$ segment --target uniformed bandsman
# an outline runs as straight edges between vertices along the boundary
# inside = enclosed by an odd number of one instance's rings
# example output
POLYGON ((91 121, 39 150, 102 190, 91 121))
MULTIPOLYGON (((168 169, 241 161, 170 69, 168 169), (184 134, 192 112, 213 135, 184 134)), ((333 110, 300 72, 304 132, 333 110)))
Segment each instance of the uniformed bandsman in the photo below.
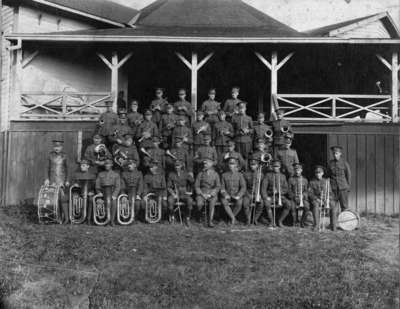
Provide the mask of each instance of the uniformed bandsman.
POLYGON ((202 146, 198 148, 194 155, 193 160, 195 162, 196 166, 195 171, 198 172, 201 168, 202 165, 205 158, 210 158, 213 162, 214 167, 217 164, 218 160, 218 156, 215 147, 214 147, 210 145, 211 141, 211 135, 207 134, 206 134, 202 137, 204 137, 204 141, 202 146))
POLYGON ((238 114, 232 118, 232 123, 235 133, 235 140, 238 151, 242 154, 243 158, 247 159, 252 149, 252 144, 253 124, 252 120, 250 116, 246 115, 246 103, 241 101, 238 105, 238 114))
POLYGON ((221 158, 223 154, 229 150, 228 141, 234 137, 234 133, 232 125, 228 122, 226 120, 226 116, 225 112, 221 110, 220 112, 219 110, 219 122, 217 122, 214 126, 213 133, 213 137, 212 139, 216 149, 219 158, 221 158))
POLYGON ((239 170, 245 170, 246 168, 246 162, 240 153, 235 150, 236 146, 236 145, 234 140, 228 140, 227 145, 228 143, 228 151, 224 153, 223 154, 221 158, 219 158, 219 169, 223 172, 227 171, 229 170, 227 162, 228 162, 230 158, 233 158, 237 160, 239 165, 238 166, 239 170))
POLYGON ((182 116, 186 118, 185 122, 189 127, 193 121, 194 115, 193 109, 191 103, 186 100, 186 90, 182 88, 183 89, 179 89, 178 93, 178 97, 179 97, 178 101, 174 103, 175 114, 182 116))
POLYGON ((187 172, 193 176, 193 159, 189 154, 187 150, 183 147, 183 138, 178 136, 175 140, 175 146, 171 149, 166 151, 165 156, 166 167, 168 171, 173 171, 175 168, 175 164, 177 160, 183 163, 185 168, 187 172))
POLYGON ((133 134, 133 132, 132 128, 128 125, 127 114, 126 110, 122 109, 121 111, 120 109, 118 123, 112 127, 112 131, 108 138, 111 143, 114 144, 119 144, 119 145, 123 144, 124 139, 123 137, 128 134, 133 134))
POLYGON ((218 197, 219 192, 221 187, 220 178, 218 174, 213 167, 213 162, 212 158, 205 158, 203 162, 203 170, 199 172, 196 178, 195 184, 196 200, 196 204, 198 208, 199 212, 201 212, 203 208, 208 206, 209 208, 208 227, 213 227, 214 226, 213 222, 215 207, 218 197))
POLYGON ((185 224, 190 225, 190 219, 193 205, 192 192, 191 193, 194 181, 193 175, 185 170, 183 162, 176 160, 174 165, 176 169, 168 174, 167 185, 169 195, 168 198, 168 206, 172 221, 174 217, 173 217, 176 202, 181 202, 184 204, 179 207, 183 208, 185 224))
POLYGON ((190 154, 191 150, 191 146, 193 141, 192 129, 186 126, 186 119, 188 119, 184 116, 178 116, 176 125, 172 132, 172 143, 176 145, 176 138, 180 136, 183 140, 183 148, 185 148, 190 154))
POLYGON ((144 177, 144 189, 143 193, 144 201, 149 193, 152 193, 156 195, 157 201, 159 197, 161 197, 162 209, 162 213, 169 215, 167 201, 167 188, 166 184, 165 175, 163 171, 159 169, 158 165, 154 162, 150 162, 149 171, 144 177))
POLYGON ((281 147, 284 143, 284 137, 290 135, 293 139, 293 135, 291 125, 289 121, 285 119, 284 118, 284 109, 279 107, 276 111, 276 119, 272 121, 273 135, 273 140, 274 152, 281 147))
POLYGON ((163 148, 166 149, 172 147, 172 132, 175 126, 177 120, 177 116, 174 112, 174 108, 171 104, 167 104, 165 110, 166 108, 166 113, 161 116, 161 119, 159 125, 159 130, 162 138, 163 148))
POLYGON ((152 146, 152 139, 159 136, 158 128, 156 124, 152 121, 152 113, 150 110, 146 110, 144 114, 144 120, 139 126, 136 133, 136 137, 138 141, 140 149, 141 148, 153 147, 152 146))
POLYGON ((292 209, 292 215, 294 220, 295 225, 297 225, 297 213, 296 209, 302 208, 302 217, 300 220, 300 224, 303 228, 306 219, 307 213, 310 210, 308 198, 308 181, 303 175, 302 177, 303 165, 300 163, 294 163, 293 165, 294 171, 294 175, 288 179, 289 193, 289 198, 293 204, 292 209))
POLYGON ((99 173, 96 179, 95 189, 97 194, 102 194, 99 196, 104 196, 105 204, 106 208, 110 210, 111 216, 110 225, 113 226, 115 225, 116 216, 117 208, 117 199, 120 192, 120 186, 121 182, 120 175, 112 169, 113 165, 113 160, 106 160, 105 165, 105 170, 99 173))
POLYGON ((139 125, 143 122, 143 118, 144 119, 142 114, 138 112, 138 107, 139 103, 138 100, 134 99, 132 99, 130 105, 130 111, 127 116, 128 120, 128 123, 133 130, 133 134, 136 134, 137 129, 139 125))
POLYGON ((143 163, 144 167, 148 169, 153 165, 157 165, 159 171, 163 173, 165 172, 165 152, 164 150, 160 148, 160 139, 156 136, 152 138, 152 143, 151 145, 149 144, 150 147, 146 148, 141 147, 141 151, 144 155, 143 159, 143 163))
POLYGON ((135 162, 139 162, 139 156, 138 151, 136 146, 133 142, 133 136, 130 134, 126 134, 122 143, 123 144, 115 144, 112 149, 114 160, 119 166, 121 168, 124 166, 126 161, 130 160, 134 160, 135 162))
POLYGON ((288 178, 293 176, 294 174, 293 164, 295 163, 299 163, 298 155, 296 150, 291 148, 292 140, 290 137, 285 137, 283 143, 275 153, 275 159, 281 161, 282 169, 282 171, 288 178))
POLYGON ((267 146, 272 143, 272 138, 273 132, 272 127, 266 124, 265 123, 265 114, 263 113, 259 113, 257 117, 257 122, 254 126, 253 141, 253 147, 255 147, 257 141, 262 137, 265 141, 267 146))
POLYGON ((118 116, 113 110, 113 101, 109 100, 105 101, 106 111, 99 116, 99 121, 97 126, 96 133, 100 134, 102 136, 105 143, 108 144, 108 138, 112 133, 113 126, 117 124, 118 122, 118 116))
POLYGON ((194 121, 192 126, 193 134, 193 152, 196 152, 199 147, 203 144, 205 134, 211 134, 211 127, 208 122, 204 121, 204 113, 201 111, 197 111, 197 118, 195 122, 194 121))
POLYGON ((292 205, 287 197, 288 195, 288 184, 285 175, 281 171, 281 163, 277 160, 272 161, 272 172, 267 173, 264 177, 261 188, 261 192, 267 212, 268 219, 273 223, 272 216, 272 212, 271 207, 283 207, 283 210, 278 220, 277 224, 279 227, 283 227, 283 221, 287 216, 292 209, 292 205), (275 202, 275 205, 272 204, 275 202), (281 205, 278 203, 281 202, 281 205))
POLYGON ((229 217, 232 225, 236 223, 236 217, 239 213, 242 208, 243 204, 243 197, 246 191, 246 184, 245 180, 243 176, 238 170, 238 163, 236 159, 231 158, 229 161, 229 171, 222 174, 221 181, 221 197, 220 201, 229 217))
POLYGON ((223 109, 225 112, 227 116, 226 117, 228 122, 231 122, 233 115, 237 113, 237 105, 241 100, 238 98, 240 89, 239 87, 235 86, 236 87, 232 87, 231 95, 232 97, 231 98, 226 100, 224 104, 223 109))
POLYGON ((89 161, 90 165, 90 171, 97 175, 98 171, 102 168, 104 167, 105 161, 107 159, 112 159, 112 156, 107 147, 103 144, 102 143, 103 140, 101 135, 96 133, 93 137, 93 143, 89 145, 88 146, 85 150, 84 155, 84 159, 89 161))
POLYGON ((263 137, 259 137, 261 138, 258 138, 255 144, 255 149, 252 154, 252 157, 263 163, 263 172, 265 173, 269 171, 270 171, 270 167, 272 156, 268 149, 266 145, 265 139, 263 137))
POLYGON ((122 186, 122 192, 128 195, 130 203, 134 202, 135 219, 140 217, 140 213, 144 208, 143 201, 142 196, 143 198, 143 176, 142 172, 137 169, 138 161, 130 159, 125 162, 125 168, 121 174, 122 186))
POLYGON ((332 190, 335 195, 335 198, 339 203, 342 211, 348 208, 348 195, 350 190, 351 184, 351 171, 349 163, 345 161, 342 157, 342 153, 343 149, 341 146, 334 146, 330 148, 334 159, 330 160, 328 164, 328 169, 327 173, 330 178, 332 190))
POLYGON ((217 91, 213 88, 209 90, 208 95, 208 99, 202 103, 201 108, 205 115, 205 121, 206 121, 210 124, 212 131, 214 126, 218 121, 218 112, 221 108, 220 105, 222 104, 215 100, 216 92, 217 91))
POLYGON ((168 102, 163 96, 164 92, 164 89, 159 87, 155 89, 155 94, 156 98, 150 103, 150 109, 152 113, 153 117, 152 118, 153 120, 157 125, 158 126, 161 119, 161 115, 165 112, 165 107, 168 102))
POLYGON ((314 219, 314 223, 313 230, 318 230, 319 225, 320 223, 319 218, 320 212, 322 207, 327 208, 329 207, 330 221, 331 226, 332 230, 336 230, 337 214, 336 204, 334 201, 334 196, 331 188, 329 179, 324 178, 324 169, 321 165, 317 165, 314 170, 315 174, 315 178, 309 182, 309 189, 308 193, 309 199, 311 206, 314 219), (329 198, 327 193, 329 192, 329 198))

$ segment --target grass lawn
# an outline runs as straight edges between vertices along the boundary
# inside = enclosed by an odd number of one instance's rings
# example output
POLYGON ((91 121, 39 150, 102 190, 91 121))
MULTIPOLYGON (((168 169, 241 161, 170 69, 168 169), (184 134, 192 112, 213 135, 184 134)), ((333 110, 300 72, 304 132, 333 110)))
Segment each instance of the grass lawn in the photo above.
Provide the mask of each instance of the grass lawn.
POLYGON ((262 227, 247 228, 239 226, 231 230, 224 223, 210 230, 196 223, 189 228, 164 224, 135 224, 129 227, 104 227, 45 225, 37 225, 28 214, 18 212, 12 208, 0 210, 0 307, 11 308, 380 308, 399 308, 399 220, 393 218, 371 217, 362 219, 362 225, 359 231, 314 233, 307 229, 279 229, 272 231, 262 227))

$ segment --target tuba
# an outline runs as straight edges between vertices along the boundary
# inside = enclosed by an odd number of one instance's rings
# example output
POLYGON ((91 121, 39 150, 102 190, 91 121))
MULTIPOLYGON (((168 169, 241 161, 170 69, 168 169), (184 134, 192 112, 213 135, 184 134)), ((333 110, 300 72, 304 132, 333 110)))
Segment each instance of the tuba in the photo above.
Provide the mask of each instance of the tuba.
POLYGON ((133 195, 130 201, 129 198, 127 194, 120 194, 117 200, 117 222, 121 225, 129 225, 134 221, 135 215, 134 207, 135 205, 135 196, 133 195))
POLYGON ((265 164, 269 164, 272 160, 272 158, 271 154, 267 153, 265 153, 261 155, 261 160, 260 158, 261 163, 265 164))
POLYGON ((98 194, 93 197, 93 221, 96 225, 101 226, 103 226, 107 224, 111 219, 111 214, 110 207, 107 207, 106 203, 103 197, 98 194))
POLYGON ((161 220, 162 214, 162 204, 161 197, 160 195, 156 201, 156 194, 152 193, 150 193, 145 196, 144 201, 145 199, 145 219, 149 224, 157 223, 161 220))
POLYGON ((127 154, 121 151, 122 150, 118 148, 114 153, 114 161, 118 166, 122 167, 124 163, 128 158, 127 154))
POLYGON ((69 194, 69 218, 72 224, 80 224, 84 222, 87 216, 88 196, 88 183, 86 180, 82 186, 75 184, 70 187, 69 194))
POLYGON ((94 152, 96 156, 96 160, 99 161, 104 161, 106 158, 106 154, 107 152, 105 144, 98 144, 100 145, 96 145, 94 149, 94 152))

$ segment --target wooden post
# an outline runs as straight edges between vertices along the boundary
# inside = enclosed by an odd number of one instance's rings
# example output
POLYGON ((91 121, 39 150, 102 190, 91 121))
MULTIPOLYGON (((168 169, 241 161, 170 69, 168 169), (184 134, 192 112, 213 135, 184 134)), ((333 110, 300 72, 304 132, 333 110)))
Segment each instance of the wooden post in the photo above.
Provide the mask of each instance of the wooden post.
POLYGON ((23 70, 22 66, 23 56, 23 52, 22 48, 16 50, 15 55, 16 55, 15 68, 14 92, 13 94, 14 96, 14 104, 10 114, 11 114, 11 118, 16 116, 15 112, 17 113, 21 112, 20 111, 21 93, 23 81, 23 70))
POLYGON ((398 98, 399 84, 398 73, 399 69, 398 60, 398 53, 395 51, 393 51, 392 56, 392 108, 392 116, 393 122, 399 122, 398 103, 398 98))

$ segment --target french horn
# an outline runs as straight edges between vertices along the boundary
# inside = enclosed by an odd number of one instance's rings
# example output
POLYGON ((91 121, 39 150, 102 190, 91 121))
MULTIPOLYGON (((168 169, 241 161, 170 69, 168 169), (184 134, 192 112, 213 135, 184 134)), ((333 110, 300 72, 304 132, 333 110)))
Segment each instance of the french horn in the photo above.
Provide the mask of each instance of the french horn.
POLYGON ((149 224, 157 223, 161 220, 162 214, 162 205, 161 196, 159 196, 157 200, 155 195, 154 193, 150 193, 146 195, 144 199, 145 203, 145 219, 149 224))
POLYGON ((81 224, 85 221, 87 217, 88 195, 88 186, 86 181, 82 187, 77 184, 71 185, 69 192, 69 219, 72 224, 81 224))

